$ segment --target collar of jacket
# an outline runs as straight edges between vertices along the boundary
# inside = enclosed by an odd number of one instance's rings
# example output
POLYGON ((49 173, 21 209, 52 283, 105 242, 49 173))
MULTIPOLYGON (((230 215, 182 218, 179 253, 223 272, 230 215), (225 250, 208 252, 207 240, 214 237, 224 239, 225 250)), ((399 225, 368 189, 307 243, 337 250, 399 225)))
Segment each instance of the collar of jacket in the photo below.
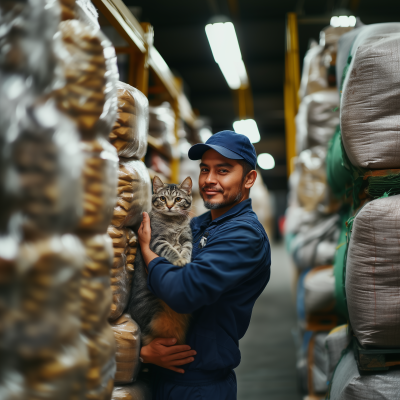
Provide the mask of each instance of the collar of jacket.
POLYGON ((252 202, 250 198, 241 202, 233 207, 225 213, 219 217, 214 220, 211 220, 211 210, 202 215, 198 217, 199 221, 199 225, 201 226, 205 225, 205 227, 211 225, 217 224, 227 220, 231 218, 236 217, 245 213, 252 210, 252 202))

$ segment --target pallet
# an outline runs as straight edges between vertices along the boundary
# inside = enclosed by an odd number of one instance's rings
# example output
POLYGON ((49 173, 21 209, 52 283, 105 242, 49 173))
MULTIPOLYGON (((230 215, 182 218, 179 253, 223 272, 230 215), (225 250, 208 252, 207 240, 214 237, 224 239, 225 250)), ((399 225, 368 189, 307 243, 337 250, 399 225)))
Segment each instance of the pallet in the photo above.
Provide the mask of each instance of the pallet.
POLYGON ((354 358, 355 357, 360 374, 363 372, 374 371, 383 371, 387 370, 391 367, 395 366, 400 365, 400 349, 394 349, 390 348, 386 349, 366 349, 360 345, 357 339, 354 336, 353 341, 354 358))

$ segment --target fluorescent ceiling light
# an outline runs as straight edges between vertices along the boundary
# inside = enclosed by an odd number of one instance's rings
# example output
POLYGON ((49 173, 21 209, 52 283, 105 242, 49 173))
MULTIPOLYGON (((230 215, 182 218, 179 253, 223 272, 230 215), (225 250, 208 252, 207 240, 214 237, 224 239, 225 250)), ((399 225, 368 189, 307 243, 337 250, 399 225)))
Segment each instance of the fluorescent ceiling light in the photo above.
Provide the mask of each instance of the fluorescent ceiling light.
POLYGON ((275 161, 272 155, 268 153, 262 153, 258 155, 257 160, 259 167, 265 170, 269 170, 274 168, 275 166, 275 161))
POLYGON ((241 53, 234 26, 231 22, 208 24, 205 28, 206 34, 215 60, 218 64, 228 84, 231 89, 238 89, 242 86, 248 86, 248 79, 246 70, 243 62, 241 53))
POLYGON ((235 132, 247 136, 252 143, 256 143, 260 141, 260 134, 256 123, 255 120, 251 119, 246 119, 248 120, 243 120, 237 121, 233 123, 233 127, 235 132))
POLYGON ((354 16, 332 16, 330 21, 330 25, 334 27, 354 27, 356 23, 356 17, 354 16))
POLYGON ((204 144, 212 135, 212 133, 209 128, 203 127, 205 128, 201 128, 199 132, 201 139, 203 142, 204 144))

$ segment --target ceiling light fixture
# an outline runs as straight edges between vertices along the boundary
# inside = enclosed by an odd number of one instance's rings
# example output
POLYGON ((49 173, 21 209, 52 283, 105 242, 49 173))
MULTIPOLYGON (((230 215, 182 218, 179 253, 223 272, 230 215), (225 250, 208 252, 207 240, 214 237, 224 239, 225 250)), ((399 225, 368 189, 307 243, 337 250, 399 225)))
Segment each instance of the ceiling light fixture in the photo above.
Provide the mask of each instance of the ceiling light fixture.
POLYGON ((241 53, 234 26, 232 22, 217 22, 219 23, 208 24, 205 28, 206 34, 215 60, 218 64, 230 88, 234 90, 238 89, 241 87, 247 87, 248 83, 248 76, 243 62, 241 53))
POLYGON ((352 16, 341 15, 343 16, 332 16, 330 21, 330 25, 334 27, 354 27, 356 24, 356 17, 351 15, 352 16))
POLYGON ((269 170, 274 168, 275 166, 275 161, 272 155, 268 153, 262 153, 258 155, 257 160, 259 167, 265 170, 269 170))
POLYGON ((251 143, 256 143, 260 141, 260 135, 257 124, 256 124, 255 120, 251 119, 246 119, 248 120, 242 120, 234 122, 233 125, 234 131, 237 133, 242 134, 248 137, 251 143))

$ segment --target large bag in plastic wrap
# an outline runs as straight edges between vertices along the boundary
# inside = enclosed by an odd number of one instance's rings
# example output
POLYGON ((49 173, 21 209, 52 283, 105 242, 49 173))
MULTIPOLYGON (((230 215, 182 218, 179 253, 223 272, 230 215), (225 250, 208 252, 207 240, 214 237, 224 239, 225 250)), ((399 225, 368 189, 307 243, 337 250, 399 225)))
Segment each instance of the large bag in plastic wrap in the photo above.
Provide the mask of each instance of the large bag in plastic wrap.
POLYGON ((136 378, 140 368, 140 362, 139 358, 140 352, 140 329, 136 322, 131 317, 129 314, 124 314, 110 324, 113 330, 116 342, 116 372, 114 380, 116 384, 125 384, 133 382, 136 378))
POLYGON ((152 396, 151 389, 150 385, 144 382, 139 380, 134 383, 130 385, 118 386, 114 387, 112 395, 112 400, 151 400, 152 396))
POLYGON ((328 369, 328 373, 327 377, 329 382, 330 382, 333 376, 336 366, 341 358, 342 352, 346 349, 350 342, 351 338, 348 325, 342 325, 335 328, 326 336, 325 341, 325 348, 327 349, 328 369))
POLYGON ((54 87, 54 94, 58 107, 75 121, 84 140, 91 140, 97 137, 107 138, 115 120, 117 108, 116 89, 116 83, 118 79, 118 73, 115 50, 111 43, 97 27, 91 26, 77 20, 68 20, 60 23, 58 32, 54 37, 54 45, 59 65, 59 70, 54 87))
POLYGON ((151 208, 151 183, 148 171, 144 163, 138 160, 134 160, 120 159, 118 174, 118 197, 111 224, 117 227, 130 226, 137 225, 141 220, 143 211, 150 212, 151 208))
POLYGON ((328 358, 327 351, 325 347, 325 341, 327 336, 327 332, 319 332, 314 335, 310 342, 309 355, 308 361, 309 363, 309 368, 311 371, 311 387, 309 387, 309 392, 313 394, 323 394, 327 392, 328 388, 327 380, 328 358))
POLYGON ((83 174, 83 203, 84 213, 82 218, 77 229, 82 232, 105 232, 111 220, 116 200, 118 158, 114 147, 108 143, 105 139, 90 141, 82 141, 81 144, 84 160, 83 174))
POLYGON ((347 256, 345 286, 349 315, 352 328, 361 345, 365 346, 386 347, 400 347, 399 325, 400 317, 400 304, 397 300, 400 283, 400 264, 399 241, 400 213, 400 195, 372 200, 362 208, 354 218, 347 256))
POLYGON ((339 113, 338 109, 339 101, 339 96, 336 90, 332 89, 317 92, 304 97, 300 105, 298 113, 296 117, 296 147, 297 153, 309 148, 320 145, 326 147, 333 136, 339 121, 339 113))
POLYGON ((333 196, 327 183, 325 159, 327 151, 324 146, 316 146, 312 148, 302 151, 296 161, 296 167, 299 171, 299 179, 297 187, 298 204, 307 211, 311 211, 315 210, 324 213, 330 213, 336 211, 338 208, 339 204, 333 196))
POLYGON ((400 61, 400 23, 387 23, 364 26, 353 43, 350 57, 351 61, 343 84, 341 104, 341 123, 342 139, 345 150, 350 161, 356 167, 371 169, 377 169, 400 168, 400 163, 397 148, 397 144, 400 139, 400 131, 398 120, 397 100, 399 95, 400 79, 398 68, 400 61))
POLYGON ((141 159, 145 155, 147 148, 147 139, 149 112, 148 109, 148 101, 145 95, 135 88, 123 82, 117 82, 118 111, 115 123, 109 136, 111 143, 115 146, 120 157, 141 159))
POLYGON ((332 311, 334 306, 335 300, 334 296, 335 280, 333 273, 333 266, 320 266, 314 268, 305 276, 304 285, 305 294, 304 292, 305 312, 308 314, 324 311, 332 311))
POLYGON ((348 350, 341 360, 336 369, 333 379, 329 394, 327 398, 331 400, 354 400, 358 399, 369 400, 392 400, 400 398, 400 370, 393 370, 378 372, 366 375, 360 375, 357 366, 355 358, 352 350, 348 350))

